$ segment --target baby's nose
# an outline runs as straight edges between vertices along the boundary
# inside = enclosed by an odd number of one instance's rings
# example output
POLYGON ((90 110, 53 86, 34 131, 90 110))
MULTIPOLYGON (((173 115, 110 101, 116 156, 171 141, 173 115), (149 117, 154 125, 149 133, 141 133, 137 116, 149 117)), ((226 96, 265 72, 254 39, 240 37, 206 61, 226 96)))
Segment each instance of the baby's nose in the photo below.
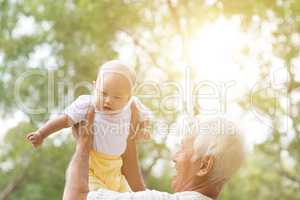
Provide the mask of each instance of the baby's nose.
POLYGON ((108 96, 104 98, 105 105, 106 104, 110 104, 111 102, 111 98, 108 96))

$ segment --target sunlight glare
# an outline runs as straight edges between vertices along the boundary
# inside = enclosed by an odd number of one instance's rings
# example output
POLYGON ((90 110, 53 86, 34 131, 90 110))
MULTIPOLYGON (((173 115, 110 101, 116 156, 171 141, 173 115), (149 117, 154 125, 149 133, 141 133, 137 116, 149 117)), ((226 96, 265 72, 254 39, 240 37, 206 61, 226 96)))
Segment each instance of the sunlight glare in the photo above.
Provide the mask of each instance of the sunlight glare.
POLYGON ((192 38, 190 43, 189 54, 191 63, 198 69, 199 74, 198 75, 204 79, 223 80, 224 78, 229 79, 234 79, 238 74, 239 69, 234 62, 235 57, 240 51, 244 45, 245 41, 245 36, 241 31, 239 27, 239 22, 236 20, 230 20, 220 19, 215 22, 211 24, 205 24, 201 30, 195 33, 195 37, 192 38))

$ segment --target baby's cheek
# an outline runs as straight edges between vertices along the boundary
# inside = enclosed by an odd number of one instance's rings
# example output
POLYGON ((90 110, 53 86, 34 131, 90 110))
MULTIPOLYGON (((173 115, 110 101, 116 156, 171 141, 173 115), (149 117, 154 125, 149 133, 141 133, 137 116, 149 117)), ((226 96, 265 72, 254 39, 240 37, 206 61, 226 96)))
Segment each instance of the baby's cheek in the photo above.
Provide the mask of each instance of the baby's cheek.
POLYGON ((120 110, 120 109, 124 108, 124 107, 126 104, 125 105, 121 104, 117 104, 113 105, 113 110, 120 110))
POLYGON ((114 107, 115 107, 116 110, 122 109, 123 108, 127 105, 128 101, 121 101, 123 102, 116 103, 114 107))

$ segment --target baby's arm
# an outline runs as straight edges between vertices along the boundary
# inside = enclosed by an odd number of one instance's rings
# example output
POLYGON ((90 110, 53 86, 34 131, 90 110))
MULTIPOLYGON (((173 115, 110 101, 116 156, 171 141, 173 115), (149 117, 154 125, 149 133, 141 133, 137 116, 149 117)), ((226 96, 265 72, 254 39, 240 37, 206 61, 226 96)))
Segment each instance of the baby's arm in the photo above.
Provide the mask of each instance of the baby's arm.
POLYGON ((38 130, 27 135, 27 139, 32 143, 35 148, 41 144, 42 144, 43 140, 51 134, 57 131, 71 126, 85 119, 88 108, 91 104, 92 99, 90 95, 81 95, 69 106, 65 109, 64 114, 60 115, 57 117, 48 121, 47 123, 38 130))
POLYGON ((65 114, 64 114, 50 120, 44 125, 41 128, 34 132, 27 134, 26 138, 31 142, 34 147, 37 147, 42 144, 43 140, 50 135, 55 132, 60 130, 64 128, 68 128, 68 127, 72 126, 72 120, 65 114))

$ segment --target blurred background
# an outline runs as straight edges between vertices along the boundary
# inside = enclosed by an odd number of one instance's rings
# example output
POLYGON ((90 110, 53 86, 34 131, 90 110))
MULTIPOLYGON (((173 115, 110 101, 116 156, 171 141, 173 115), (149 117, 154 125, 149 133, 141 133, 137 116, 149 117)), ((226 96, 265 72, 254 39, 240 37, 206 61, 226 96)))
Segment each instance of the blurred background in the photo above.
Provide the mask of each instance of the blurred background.
POLYGON ((91 92, 91 83, 95 78, 100 65, 109 59, 119 59, 133 67, 138 73, 138 86, 135 92, 154 113, 153 141, 139 143, 139 155, 143 174, 148 188, 171 192, 170 181, 175 172, 170 161, 170 155, 180 141, 181 128, 186 122, 187 116, 196 115, 200 117, 224 116, 235 122, 245 134, 248 152, 247 161, 241 170, 226 186, 220 199, 287 199, 291 200, 300 198, 300 116, 299 112, 300 106, 300 0, 294 0, 131 0, 103 0, 99 1, 73 0, 52 1, 48 0, 0 0, 0 192, 0 200, 26 199, 61 199, 64 185, 65 170, 74 150, 74 142, 68 129, 52 136, 40 148, 35 150, 25 140, 26 133, 35 130, 49 118, 62 113, 64 108, 79 95, 91 92))

